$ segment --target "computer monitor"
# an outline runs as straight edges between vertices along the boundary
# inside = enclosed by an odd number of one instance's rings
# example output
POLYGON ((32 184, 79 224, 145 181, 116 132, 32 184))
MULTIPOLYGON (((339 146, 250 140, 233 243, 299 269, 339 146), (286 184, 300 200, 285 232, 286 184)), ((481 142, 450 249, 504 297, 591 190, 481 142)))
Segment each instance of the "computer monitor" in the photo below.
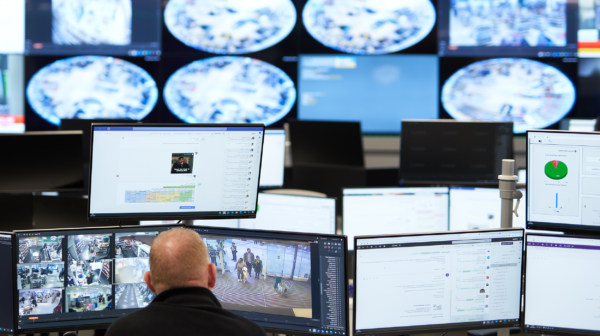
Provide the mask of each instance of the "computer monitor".
POLYGON ((528 195, 527 204, 527 228, 535 229, 569 231, 578 230, 599 231, 600 224, 600 133, 584 132, 530 130, 527 134, 527 165, 528 169, 527 184, 528 195))
POLYGON ((0 134, 0 157, 4 158, 0 164, 0 192, 6 193, 56 191, 83 191, 83 185, 82 131, 70 131, 68 132, 30 132, 22 134, 0 134))
POLYGON ((3 32, 0 36, 0 54, 23 54, 25 45, 25 0, 0 0, 0 31, 3 32))
POLYGON ((481 329, 520 327, 522 268, 524 229, 498 229, 494 230, 464 231, 423 234, 355 237, 356 250, 354 282, 354 311, 353 322, 354 335, 384 334, 389 335, 481 329))
POLYGON ((90 172, 91 177, 88 215, 90 221, 124 220, 223 219, 256 217, 259 182, 265 125, 253 124, 192 125, 180 124, 140 124, 135 126, 124 124, 93 124, 90 172))
MULTIPOLYGON (((21 133, 25 132, 24 110, 25 111, 23 96, 24 96, 24 56, 20 55, 2 55, 0 51, 0 133, 21 133)), ((2 6, 0 3, 0 13, 2 10, 2 6)))
POLYGON ((559 126, 561 130, 577 131, 582 132, 593 132, 595 128, 596 123, 596 119, 564 119, 560 121, 559 126))
POLYGON ((598 324, 598 289, 600 285, 600 274, 597 267, 590 267, 592 263, 600 258, 600 239, 592 237, 545 235, 528 233, 526 251, 524 313, 524 328, 522 332, 528 333, 562 335, 594 335, 600 333, 600 324, 598 324))
MULTIPOLYGON (((501 228, 501 209, 502 203, 499 189, 495 188, 452 187, 450 189, 450 231, 463 230, 486 229, 501 228)), ((525 228, 526 224, 525 217, 525 211, 526 189, 518 189, 524 194, 518 210, 519 216, 513 215, 513 227, 525 228)), ((514 205, 516 207, 516 199, 514 205)))
POLYGON ((346 121, 361 121, 362 132, 397 134, 401 132, 400 125, 402 119, 437 119, 439 115, 439 63, 437 55, 385 55, 376 57, 355 55, 315 54, 311 55, 299 55, 299 90, 298 119, 303 120, 346 121))
POLYGON ((336 200, 332 198, 327 198, 296 196, 262 193, 258 197, 258 211, 255 219, 241 219, 239 223, 239 228, 249 229, 272 230, 295 232, 304 232, 330 234, 336 234, 336 200))
POLYGON ((12 335, 17 334, 16 317, 15 310, 17 309, 16 302, 13 298, 14 293, 16 289, 15 274, 12 266, 13 260, 13 254, 14 236, 12 233, 0 232, 0 269, 2 270, 0 273, 0 335, 12 335))
POLYGON ((411 183, 482 184, 498 184, 498 177, 501 173, 502 159, 513 159, 513 122, 464 122, 445 120, 430 121, 418 120, 403 120, 402 129, 400 160, 400 184, 411 183))
MULTIPOLYGON (((449 210, 449 188, 445 187, 434 188, 424 187, 422 188, 371 188, 343 189, 343 232, 353 242, 355 236, 370 234, 395 234, 423 232, 439 232, 448 230, 449 210)), ((350 250, 354 249, 354 245, 349 243, 350 250)))
POLYGON ((260 179, 260 187, 263 188, 282 187, 284 183, 285 155, 286 151, 286 135, 284 130, 269 129, 265 131, 264 150, 262 162, 262 167, 260 179))
POLYGON ((217 265, 217 281, 213 292, 224 308, 253 321, 270 332, 285 334, 301 335, 315 333, 324 333, 338 335, 349 335, 348 298, 348 277, 346 273, 346 260, 347 240, 346 236, 254 230, 236 230, 194 226, 193 230, 199 233, 208 246, 211 261, 217 265), (263 269, 256 280, 256 269, 249 267, 250 272, 247 282, 238 282, 233 259, 240 260, 248 251, 263 262, 263 269), (237 252, 232 256, 233 244, 237 252))
POLYGON ((161 56, 162 13, 160 0, 132 1, 80 1, 74 2, 66 0, 28 0, 25 15, 25 55, 84 55, 145 56, 161 56))

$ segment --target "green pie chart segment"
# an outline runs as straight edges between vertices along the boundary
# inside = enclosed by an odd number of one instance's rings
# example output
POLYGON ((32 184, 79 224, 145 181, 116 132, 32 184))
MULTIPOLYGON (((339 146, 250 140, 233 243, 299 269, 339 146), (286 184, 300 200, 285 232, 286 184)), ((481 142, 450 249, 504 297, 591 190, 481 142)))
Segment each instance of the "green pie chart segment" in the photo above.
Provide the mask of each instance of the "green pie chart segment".
POLYGON ((548 178, 555 180, 560 180, 566 177, 568 173, 568 168, 566 164, 564 162, 556 160, 555 160, 548 162, 545 166, 545 173, 548 178))

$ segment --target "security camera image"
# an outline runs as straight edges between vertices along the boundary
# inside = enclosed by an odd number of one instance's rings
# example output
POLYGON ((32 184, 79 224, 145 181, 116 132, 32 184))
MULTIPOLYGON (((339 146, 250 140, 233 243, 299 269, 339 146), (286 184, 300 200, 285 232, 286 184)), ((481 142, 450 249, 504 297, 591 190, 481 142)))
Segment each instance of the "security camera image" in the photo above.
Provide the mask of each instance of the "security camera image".
POLYGON ((457 0, 451 1, 450 20, 450 45, 457 46, 513 46, 524 47, 547 46, 567 46, 567 0, 497 0, 491 1, 457 0))
POLYGON ((170 169, 171 174, 192 174, 193 170, 194 153, 173 153, 171 160, 171 171, 170 169))
POLYGON ((296 10, 291 0, 179 0, 170 0, 165 9, 164 16, 165 24, 171 34, 183 43, 189 46, 206 52, 218 54, 242 54, 256 52, 270 47, 278 43, 291 33, 296 23, 296 10))
POLYGON ((48 122, 55 125, 60 125, 60 119, 126 119, 141 120, 151 112, 155 105, 158 98, 158 91, 155 80, 143 69, 129 62, 117 58, 101 56, 78 56, 57 61, 42 68, 31 79, 27 87, 26 94, 29 103, 35 113, 48 122))
POLYGON ((324 45, 333 49, 348 53, 364 55, 393 53, 411 47, 425 38, 432 30, 436 21, 436 13, 433 4, 428 0, 309 0, 303 11, 303 22, 310 35, 324 45))
POLYGON ((132 20, 132 5, 131 0, 52 0, 52 42, 57 45, 127 45, 131 44, 132 20))
POLYGON ((63 312, 62 299, 63 289, 34 289, 30 290, 23 290, 19 291, 18 300, 19 312, 19 316, 55 314, 63 312))
POLYGON ((102 260, 97 262, 79 261, 73 261, 71 262, 67 271, 67 287, 78 286, 87 286, 110 285, 112 277, 111 276, 111 260, 102 260))
POLYGON ((149 305, 156 296, 156 294, 150 291, 145 283, 132 283, 128 284, 121 284, 115 285, 115 305, 116 309, 128 309, 143 308, 149 305))
POLYGON ((549 126, 557 122, 570 112, 575 102, 575 87, 568 77, 556 68, 540 62, 527 59, 511 58, 499 58, 476 62, 459 70, 448 79, 443 87, 441 97, 443 107, 454 119, 464 121, 476 120, 485 121, 514 121, 514 133, 524 133, 528 129, 541 129, 549 126))
POLYGON ((29 289, 52 288, 60 288, 64 287, 64 267, 62 263, 37 263, 33 264, 21 264, 17 265, 17 290, 29 289))
POLYGON ((112 290, 111 286, 93 286, 91 287, 70 287, 66 289, 66 312, 72 313, 79 312, 87 312, 113 309, 112 296, 112 290))
POLYGON ((145 258, 149 257, 152 243, 158 234, 158 232, 138 232, 136 233, 117 233, 115 239, 116 250, 115 257, 118 258, 145 258))
POLYGON ((43 262, 62 262, 62 250, 63 236, 36 236, 38 237, 20 238, 19 241, 19 250, 18 263, 25 263, 27 264, 43 262))
POLYGON ((109 259, 110 243, 111 234, 88 234, 86 235, 82 235, 68 236, 68 243, 69 261, 73 260, 78 261, 87 261, 105 259, 109 259))
POLYGON ((293 82, 289 76, 280 69, 268 63, 259 60, 246 57, 222 56, 196 61, 185 66, 176 71, 167 81, 164 90, 164 99, 170 111, 184 122, 191 123, 262 123, 268 126, 286 116, 292 108, 296 99, 296 90, 293 82))
POLYGON ((149 258, 125 258, 121 259, 115 259, 115 278, 114 283, 118 284, 123 283, 139 283, 144 282, 144 274, 148 271, 150 271, 149 258))
POLYGON ((217 266, 217 282, 213 292, 225 309, 244 311, 249 311, 307 318, 312 318, 311 276, 310 249, 308 242, 299 242, 268 240, 258 240, 240 239, 233 237, 206 235, 201 237, 207 245, 210 261, 217 266))

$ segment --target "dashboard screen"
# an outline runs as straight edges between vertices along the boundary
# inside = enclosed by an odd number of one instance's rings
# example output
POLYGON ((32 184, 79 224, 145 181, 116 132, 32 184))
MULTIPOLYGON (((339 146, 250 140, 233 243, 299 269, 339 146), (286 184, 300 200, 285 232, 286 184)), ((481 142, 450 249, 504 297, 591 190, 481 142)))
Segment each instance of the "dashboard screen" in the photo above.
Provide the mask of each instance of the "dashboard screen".
POLYGON ((0 54, 24 54, 25 26, 25 0, 0 0, 0 33, 0 54))
POLYGON ((286 134, 284 130, 266 130, 265 133, 264 149, 262 163, 262 168, 260 178, 260 187, 282 187, 284 183, 285 155, 286 149, 286 134))

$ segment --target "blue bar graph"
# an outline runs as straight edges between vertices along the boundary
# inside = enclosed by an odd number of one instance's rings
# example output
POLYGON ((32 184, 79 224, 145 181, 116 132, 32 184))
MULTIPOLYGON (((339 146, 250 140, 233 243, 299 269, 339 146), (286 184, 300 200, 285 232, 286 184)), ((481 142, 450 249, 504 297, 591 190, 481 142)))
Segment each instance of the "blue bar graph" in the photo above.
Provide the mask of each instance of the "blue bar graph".
POLYGON ((556 208, 558 208, 558 193, 556 193, 556 208))

